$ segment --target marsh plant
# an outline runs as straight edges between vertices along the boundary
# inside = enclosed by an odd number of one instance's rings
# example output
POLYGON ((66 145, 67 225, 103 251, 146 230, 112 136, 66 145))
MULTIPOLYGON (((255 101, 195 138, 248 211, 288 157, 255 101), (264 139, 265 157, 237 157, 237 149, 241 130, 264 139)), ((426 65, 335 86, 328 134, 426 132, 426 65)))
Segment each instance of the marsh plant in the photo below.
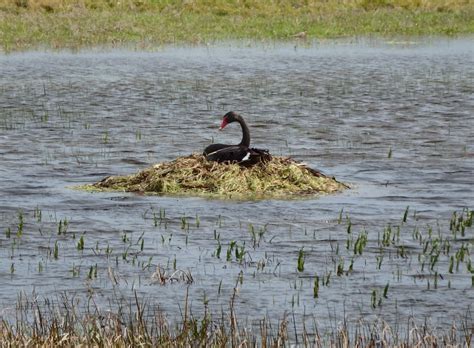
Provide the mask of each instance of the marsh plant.
MULTIPOLYGON (((263 317, 256 321, 252 330, 247 330, 247 323, 238 317, 234 294, 229 300, 228 306, 220 314, 214 315, 206 311, 198 317, 191 312, 188 296, 184 300, 181 317, 174 322, 170 321, 166 313, 142 299, 136 292, 134 298, 126 304, 121 305, 117 312, 105 311, 93 305, 88 307, 85 311, 78 308, 78 303, 65 295, 53 301, 39 301, 37 296, 28 297, 24 295, 19 296, 15 316, 26 319, 20 323, 12 325, 8 319, 0 321, 0 346, 7 346, 159 346, 179 347, 184 346, 256 346, 277 347, 296 345, 319 347, 343 347, 356 346, 360 347, 389 346, 405 347, 424 346, 470 346, 472 342, 472 332, 468 322, 461 320, 445 330, 441 330, 426 323, 418 323, 411 319, 392 326, 380 319, 362 320, 350 325, 340 325, 329 331, 319 329, 317 322, 304 324, 305 329, 300 332, 293 332, 294 320, 285 316, 279 319, 263 317)), ((380 306, 383 295, 374 290, 372 294, 374 307, 380 306)), ((168 282, 167 278, 162 274, 164 283, 168 282)), ((115 299, 119 304, 124 300, 115 299)))

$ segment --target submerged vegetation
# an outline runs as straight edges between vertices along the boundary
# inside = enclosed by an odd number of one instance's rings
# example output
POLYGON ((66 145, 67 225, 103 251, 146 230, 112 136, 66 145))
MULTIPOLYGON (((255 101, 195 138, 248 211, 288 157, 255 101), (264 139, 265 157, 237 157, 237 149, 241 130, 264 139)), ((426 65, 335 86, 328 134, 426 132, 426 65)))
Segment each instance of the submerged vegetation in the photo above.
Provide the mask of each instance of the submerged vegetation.
POLYGON ((153 49, 158 45, 174 43, 187 43, 198 44, 221 40, 247 39, 256 40, 278 40, 334 38, 367 35, 387 36, 410 35, 453 35, 474 33, 474 2, 462 0, 364 0, 294 1, 284 0, 276 1, 254 0, 245 1, 229 0, 198 1, 138 0, 84 0, 80 1, 66 0, 0 0, 0 46, 6 51, 21 50, 41 47, 75 49, 94 46, 125 47, 135 47, 139 49, 153 49))
POLYGON ((280 244, 273 248, 274 238, 282 231, 271 231, 274 227, 247 225, 242 230, 249 229, 236 240, 225 234, 231 227, 231 219, 217 218, 202 224, 198 216, 176 216, 176 212, 150 207, 141 216, 150 231, 110 234, 105 240, 99 235, 80 233, 74 219, 58 218, 37 206, 34 211, 20 211, 8 218, 8 228, 0 238, 0 252, 9 256, 10 275, 1 275, 12 280, 34 276, 66 277, 87 289, 82 295, 80 291, 59 290, 45 298, 33 291, 31 295, 20 292, 15 305, 2 308, 0 315, 0 346, 221 346, 286 346, 291 344, 315 347, 375 347, 452 346, 471 347, 473 335, 473 318, 469 309, 452 320, 452 324, 440 326, 419 316, 399 316, 395 321, 387 315, 397 303, 413 298, 426 304, 444 302, 452 293, 465 303, 469 301, 466 293, 474 288, 474 271, 472 264, 473 210, 453 211, 449 221, 438 221, 435 226, 427 225, 410 206, 381 231, 352 225, 358 219, 341 210, 338 218, 327 222, 342 233, 329 232, 324 235, 294 233, 298 243, 290 244, 294 257, 278 259, 280 244), (258 284, 263 287, 270 275, 276 285, 293 295, 291 302, 292 316, 285 314, 248 317, 247 292, 258 284), (327 315, 316 307, 302 316, 295 316, 299 308, 334 302, 334 294, 354 287, 358 289, 351 295, 357 298, 365 297, 366 301, 359 301, 359 312, 344 312, 344 317, 327 315), (217 275, 202 274, 200 266, 212 264, 223 271, 217 275), (164 310, 160 303, 177 301, 180 308, 179 314, 164 310), (164 264, 159 252, 175 252, 174 259, 164 264), (203 280, 214 285, 207 288, 203 299, 199 295, 203 280), (209 257, 192 258, 196 249, 209 257), (195 265, 184 270, 176 265, 185 265, 187 260, 195 265), (38 255, 24 256, 31 249, 39 250, 38 255), (141 278, 145 288, 136 286, 136 278, 141 278), (156 245, 157 235, 161 234, 161 248, 156 245), (106 293, 108 306, 100 299, 106 293), (227 257, 220 251, 227 246, 227 257), (206 251, 217 248, 213 256, 206 251), (183 294, 176 298, 169 293, 183 294), (64 269, 54 268, 64 264, 64 269), (411 295, 406 294, 409 285, 411 295), (384 274, 393 275, 387 279, 384 274))
POLYGON ((208 161, 204 156, 195 154, 187 157, 181 157, 173 161, 157 164, 136 174, 127 176, 114 176, 106 178, 95 184, 82 186, 81 189, 94 190, 127 191, 131 192, 192 195, 227 198, 284 198, 291 195, 326 194, 342 191, 347 186, 287 157, 274 157, 271 161, 248 168, 242 167, 237 164, 226 164, 208 161))

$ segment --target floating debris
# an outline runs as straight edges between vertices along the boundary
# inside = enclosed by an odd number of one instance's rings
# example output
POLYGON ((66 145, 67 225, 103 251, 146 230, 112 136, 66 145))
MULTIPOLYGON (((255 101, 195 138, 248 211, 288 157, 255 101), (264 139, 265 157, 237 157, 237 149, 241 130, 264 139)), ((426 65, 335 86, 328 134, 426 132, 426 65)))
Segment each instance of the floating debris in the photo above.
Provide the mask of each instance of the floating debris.
POLYGON ((194 154, 186 157, 180 157, 173 161, 156 164, 133 175, 121 176, 110 176, 94 184, 80 186, 79 189, 94 191, 113 191, 176 195, 203 196, 214 198, 247 199, 286 198, 292 198, 304 195, 327 194, 341 191, 349 187, 348 186, 288 157, 275 157, 270 161, 247 168, 237 164, 221 163, 209 161, 202 155, 194 154))

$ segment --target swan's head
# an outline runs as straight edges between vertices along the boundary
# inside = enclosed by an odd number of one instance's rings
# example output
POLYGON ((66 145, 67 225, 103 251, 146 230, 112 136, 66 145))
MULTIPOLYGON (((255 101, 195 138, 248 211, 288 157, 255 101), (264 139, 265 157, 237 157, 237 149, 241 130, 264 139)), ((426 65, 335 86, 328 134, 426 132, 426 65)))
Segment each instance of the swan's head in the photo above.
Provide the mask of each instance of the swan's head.
POLYGON ((232 111, 224 115, 221 125, 219 129, 221 130, 225 128, 227 125, 228 124, 237 121, 238 117, 239 118, 241 117, 236 113, 232 111))

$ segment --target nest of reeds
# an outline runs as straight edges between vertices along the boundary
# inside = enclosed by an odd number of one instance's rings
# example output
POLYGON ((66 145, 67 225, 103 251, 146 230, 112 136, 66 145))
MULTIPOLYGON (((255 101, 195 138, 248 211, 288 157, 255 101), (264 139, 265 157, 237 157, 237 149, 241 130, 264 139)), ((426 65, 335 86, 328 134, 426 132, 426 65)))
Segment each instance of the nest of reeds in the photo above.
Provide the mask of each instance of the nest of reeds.
POLYGON ((160 163, 132 175, 106 177, 98 183, 82 186, 82 189, 98 191, 120 191, 144 193, 204 196, 219 198, 251 199, 256 198, 288 198, 294 196, 318 194, 328 194, 340 191, 349 187, 338 181, 287 157, 274 157, 269 161, 246 168, 236 164, 220 163, 209 161, 202 155, 194 154, 186 157, 180 157, 173 161, 160 163))

